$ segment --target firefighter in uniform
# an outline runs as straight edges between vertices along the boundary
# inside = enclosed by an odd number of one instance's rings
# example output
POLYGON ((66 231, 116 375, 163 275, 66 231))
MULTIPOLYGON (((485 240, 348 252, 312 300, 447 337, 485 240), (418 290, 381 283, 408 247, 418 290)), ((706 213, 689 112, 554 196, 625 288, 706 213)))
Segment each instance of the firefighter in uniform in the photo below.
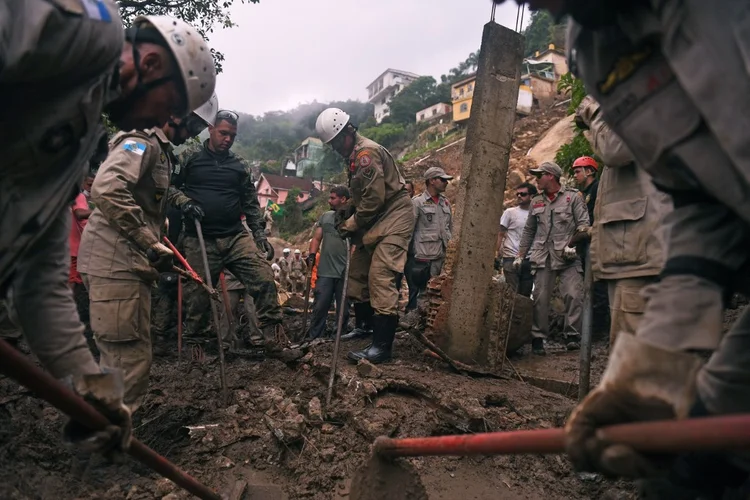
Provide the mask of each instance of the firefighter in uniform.
POLYGON ((398 319, 398 305, 399 293, 396 287, 397 274, 403 273, 415 221, 413 206, 405 185, 405 181, 390 153, 380 145, 358 134, 348 115, 340 109, 328 108, 319 115, 315 126, 318 136, 349 161, 349 185, 351 192, 353 213, 340 213, 339 231, 342 237, 349 238, 355 249, 351 257, 348 290, 348 296, 355 302, 363 305, 354 308, 359 320, 362 314, 370 316, 373 333, 372 344, 363 350, 348 353, 348 358, 355 362, 363 358, 375 364, 390 360, 398 319))
POLYGON ((305 279, 307 271, 307 264, 305 260, 301 258, 301 252, 299 249, 295 249, 293 257, 290 262, 290 291, 297 294, 300 289, 304 295, 304 293, 306 284, 305 279))
MULTIPOLYGON (((639 166, 650 174, 655 185, 672 196, 674 208, 663 220, 668 229, 666 260, 658 282, 645 288, 646 309, 635 335, 619 334, 601 382, 574 411, 566 425, 568 453, 578 469, 606 471, 609 475, 639 477, 651 475, 659 468, 655 462, 625 446, 614 446, 598 438, 597 427, 641 420, 750 412, 750 308, 746 310, 726 334, 722 327, 724 303, 734 291, 747 291, 749 281, 750 213, 750 157, 747 134, 750 123, 750 78, 748 62, 748 3, 731 0, 664 0, 647 2, 615 2, 534 1, 535 7, 549 7, 556 16, 571 14, 568 36, 571 68, 584 82, 589 93, 601 106, 591 108, 592 119, 599 113, 631 152, 639 166), (699 354, 712 354, 705 364, 699 354)), ((643 483, 660 491, 661 498, 722 498, 722 491, 746 480, 750 467, 746 456, 699 453, 679 456, 668 477, 643 483)))
MULTIPOLYGON (((71 376, 74 388, 89 399, 101 401, 99 407, 120 429, 114 437, 124 448, 129 440, 129 413, 122 403, 122 379, 117 371, 102 372, 89 351, 67 279, 70 264, 67 246, 70 224, 69 202, 83 179, 91 156, 105 145, 106 132, 100 117, 105 109, 111 122, 120 129, 146 128, 165 123, 171 113, 182 108, 179 91, 169 72, 169 49, 124 40, 117 4, 109 0, 96 1, 0 0, 0 81, 6 98, 0 110, 0 134, 3 138, 0 192, 0 288, 32 351, 55 378, 71 376)), ((135 26, 147 26, 153 16, 135 18, 135 26)))
MULTIPOLYGON (((178 144, 207 126, 204 120, 187 117, 183 121, 172 117, 165 127, 118 133, 111 141, 109 155, 100 168, 92 188, 92 198, 96 206, 83 233, 77 264, 89 292, 91 325, 96 343, 101 355, 100 366, 121 369, 124 373, 125 396, 124 402, 134 412, 147 389, 152 356, 152 347, 150 334, 151 286, 159 277, 158 271, 171 270, 173 253, 161 241, 161 229, 165 219, 166 202, 172 167, 169 157, 165 152, 171 141, 178 144), (186 126, 196 123, 192 131, 186 126)), ((153 20, 151 30, 133 28, 128 35, 163 44, 173 52, 177 66, 174 70, 180 75, 186 90, 185 100, 188 106, 199 107, 208 101, 213 92, 215 81, 213 59, 203 38, 190 25, 165 17, 153 20)))
POLYGON ((581 260, 571 244, 576 233, 587 235, 590 228, 587 208, 581 193, 575 189, 561 187, 559 180, 563 172, 557 164, 545 161, 538 169, 531 169, 531 173, 537 176, 541 192, 532 198, 531 209, 519 246, 519 252, 513 266, 519 269, 524 258, 529 257, 534 277, 534 303, 532 327, 532 349, 535 354, 545 355, 544 340, 549 333, 549 306, 552 292, 558 276, 566 310, 564 333, 569 349, 575 348, 580 337, 582 317, 583 283, 583 272, 581 260))

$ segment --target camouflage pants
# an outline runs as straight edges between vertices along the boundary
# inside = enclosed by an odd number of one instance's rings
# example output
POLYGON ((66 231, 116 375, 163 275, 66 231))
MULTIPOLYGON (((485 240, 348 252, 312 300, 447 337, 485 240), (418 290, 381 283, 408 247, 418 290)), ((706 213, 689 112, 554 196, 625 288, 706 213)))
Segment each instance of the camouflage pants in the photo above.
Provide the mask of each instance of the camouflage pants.
POLYGON ((173 273, 164 273, 161 276, 157 287, 152 288, 152 338, 167 336, 167 332, 177 327, 177 275, 173 273))
MULTIPOLYGON (((209 238, 205 240, 206 250, 211 276, 211 283, 218 286, 220 272, 226 268, 243 284, 247 292, 253 299, 256 308, 258 323, 260 328, 270 325, 282 323, 282 313, 278 302, 277 291, 270 265, 257 250, 252 239, 245 231, 234 236, 222 238, 209 238)), ((188 282, 185 287, 185 294, 187 306, 185 341, 196 341, 212 339, 210 332, 210 299, 206 291, 193 282, 188 282)), ((205 280, 205 274, 198 237, 186 236, 184 240, 185 257, 197 273, 205 280)))

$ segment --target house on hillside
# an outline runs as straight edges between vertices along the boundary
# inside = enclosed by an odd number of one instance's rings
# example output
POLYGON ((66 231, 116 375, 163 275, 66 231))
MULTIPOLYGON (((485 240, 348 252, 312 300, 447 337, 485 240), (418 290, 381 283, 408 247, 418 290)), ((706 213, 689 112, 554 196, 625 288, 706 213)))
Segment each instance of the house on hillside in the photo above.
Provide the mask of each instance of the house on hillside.
POLYGON ((302 202, 309 199, 314 189, 312 181, 308 179, 302 179, 295 177, 291 177, 262 173, 257 185, 257 190, 259 202, 262 209, 266 207, 269 201, 281 205, 286 201, 289 191, 295 188, 299 189, 301 193, 297 201, 302 202))
POLYGON ((389 68, 380 75, 371 83, 367 86, 368 94, 368 102, 374 104, 374 117, 377 123, 380 123, 390 112, 388 104, 392 98, 420 76, 409 72, 391 69, 389 68))
POLYGON ((416 113, 416 121, 417 123, 440 119, 449 116, 452 110, 451 104, 445 103, 437 103, 416 113))
POLYGON ((304 177, 306 173, 309 177, 311 174, 311 169, 315 167, 322 159, 324 155, 324 145, 320 139, 313 137, 307 137, 295 150, 296 177, 304 177))
POLYGON ((548 49, 542 52, 537 51, 533 57, 524 59, 522 64, 521 79, 522 85, 528 86, 531 90, 534 99, 538 101, 549 101, 555 98, 558 94, 557 87, 557 83, 562 76, 568 72, 567 60, 564 51, 556 48, 554 44, 550 44, 548 49))
POLYGON ((459 123, 465 122, 470 117, 470 113, 473 97, 474 88, 476 81, 476 73, 454 83, 451 88, 452 108, 453 118, 454 122, 459 123))

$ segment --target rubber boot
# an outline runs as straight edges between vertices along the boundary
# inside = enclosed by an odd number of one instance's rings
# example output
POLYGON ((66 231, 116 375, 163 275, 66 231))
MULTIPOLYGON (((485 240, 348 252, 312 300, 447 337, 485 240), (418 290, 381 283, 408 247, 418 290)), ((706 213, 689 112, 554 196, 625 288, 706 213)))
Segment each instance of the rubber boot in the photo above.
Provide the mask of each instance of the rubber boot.
POLYGON ((398 322, 398 315, 381 315, 377 314, 372 317, 373 333, 373 341, 371 345, 360 351, 352 351, 348 353, 347 357, 350 361, 355 362, 364 359, 374 364, 378 364, 391 360, 392 351, 392 347, 398 322))
POLYGON ((542 356, 546 355, 546 351, 544 347, 543 339, 541 338, 536 338, 532 339, 532 353, 536 355, 542 356))
MULTIPOLYGON (((706 500, 713 499, 720 500, 730 498, 748 498, 739 491, 750 477, 750 473, 731 463, 726 456, 719 453, 686 453, 678 456, 675 460, 668 475, 664 477, 640 480, 636 482, 638 489, 638 498, 644 500, 658 499, 691 500, 706 500)), ((689 417, 704 417, 712 415, 699 398, 691 409, 689 417)))
POLYGON ((360 302, 354 304, 355 314, 355 328, 350 332, 341 336, 341 339, 346 341, 360 338, 364 338, 373 334, 373 319, 374 311, 371 306, 370 302, 360 302))

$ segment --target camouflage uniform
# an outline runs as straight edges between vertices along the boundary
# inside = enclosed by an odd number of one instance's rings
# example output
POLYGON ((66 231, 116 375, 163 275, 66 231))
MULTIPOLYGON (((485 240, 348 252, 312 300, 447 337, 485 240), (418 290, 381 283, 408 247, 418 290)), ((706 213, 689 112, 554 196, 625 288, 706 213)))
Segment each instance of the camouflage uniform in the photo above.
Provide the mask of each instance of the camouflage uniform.
POLYGON ((71 220, 69 204, 83 179, 88 162, 104 134, 101 118, 102 107, 111 100, 112 78, 119 62, 123 44, 123 31, 116 3, 102 0, 92 12, 89 2, 74 0, 1 0, 0 5, 0 80, 4 97, 0 112, 0 158, 0 292, 9 294, 14 312, 32 350, 54 377, 100 372, 85 342, 82 325, 68 283, 70 260, 68 245, 71 220))
POLYGON ((150 334, 151 300, 151 286, 160 276, 150 264, 145 251, 160 240, 160 233, 165 217, 166 197, 171 169, 170 161, 162 148, 169 142, 160 128, 144 131, 121 132, 112 139, 109 155, 100 168, 92 188, 92 198, 96 206, 83 233, 79 250, 78 265, 89 293, 91 325, 96 343, 101 353, 100 364, 105 367, 122 368, 125 379, 125 403, 135 411, 148 387, 148 378, 152 360, 152 346, 150 334))

